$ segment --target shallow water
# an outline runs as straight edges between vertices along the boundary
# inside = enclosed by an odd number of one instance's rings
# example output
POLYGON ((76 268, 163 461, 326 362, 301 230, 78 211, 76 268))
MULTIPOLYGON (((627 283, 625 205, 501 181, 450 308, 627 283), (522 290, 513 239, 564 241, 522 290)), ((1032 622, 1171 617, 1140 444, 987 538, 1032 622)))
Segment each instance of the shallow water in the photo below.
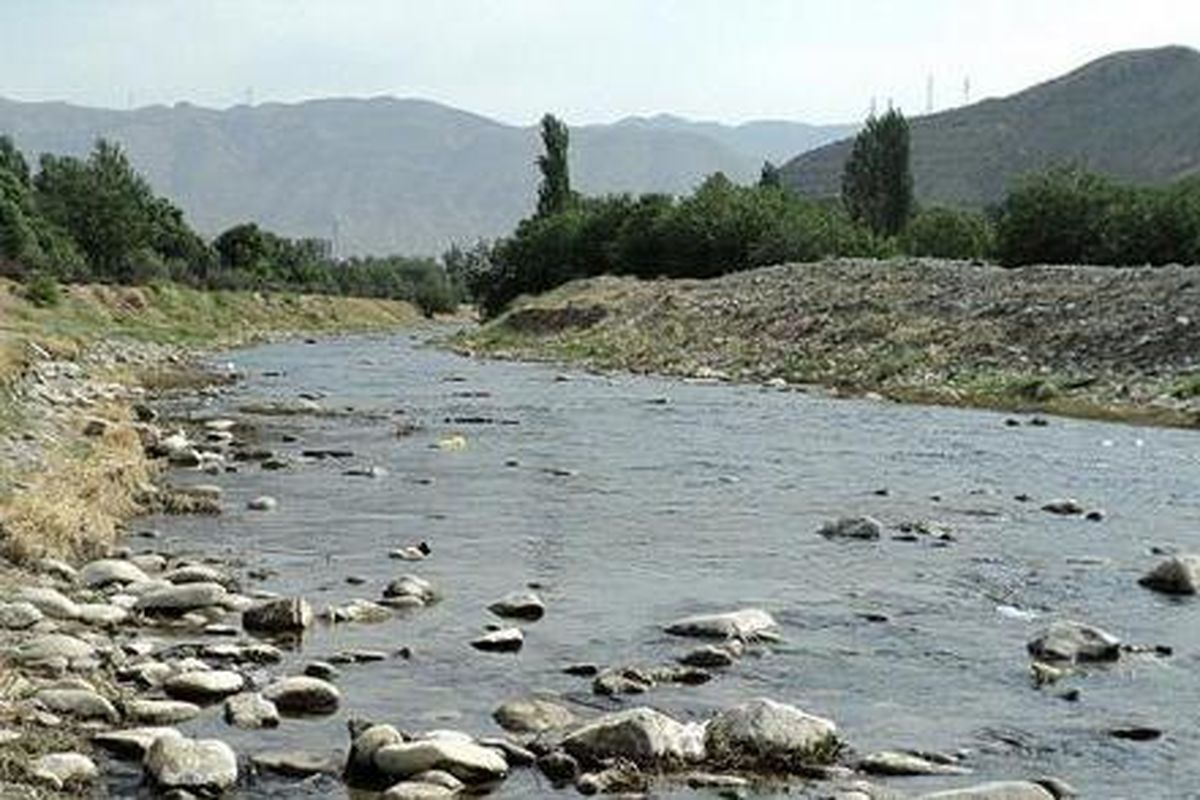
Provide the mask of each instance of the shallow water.
MULTIPOLYGON (((1089 797, 1188 797, 1200 780, 1194 701, 1199 697, 1200 605, 1163 598, 1138 587, 1135 579, 1156 561, 1151 545, 1200 548, 1200 437, 1191 432, 1051 419, 1049 427, 1007 427, 1002 414, 816 397, 801 393, 572 372, 564 382, 551 367, 468 360, 401 336, 269 345, 229 355, 250 378, 200 412, 210 414, 254 400, 322 391, 326 407, 378 411, 382 416, 261 418, 264 445, 283 453, 318 447, 347 448, 353 459, 304 462, 290 471, 265 472, 252 465, 216 480, 226 488, 225 516, 147 520, 163 533, 161 548, 229 557, 279 574, 254 586, 308 597, 317 608, 356 597, 377 598, 387 581, 408 571, 427 577, 446 594, 440 604, 378 625, 317 626, 280 672, 344 648, 412 649, 414 657, 342 668, 343 710, 321 720, 287 720, 276 731, 238 731, 222 724, 219 706, 185 730, 222 737, 240 751, 345 748, 345 718, 358 715, 411 729, 449 728, 496 735, 490 712, 507 697, 545 688, 603 706, 586 680, 561 674, 566 663, 666 663, 693 644, 661 634, 662 624, 685 614, 762 605, 780 618, 785 640, 697 687, 659 688, 627 704, 648 703, 683 717, 701 717, 715 708, 762 694, 835 719, 853 749, 969 750, 970 778, 902 778, 887 783, 912 793, 993 779, 1057 775, 1089 797), (1043 691, 1031 687, 1025 643, 1039 626, 1061 616, 1104 626, 1130 643, 1172 645, 1170 658, 1138 656, 1043 691), (518 655, 478 654, 466 644, 492 621, 487 603, 532 581, 542 584, 549 613, 526 628, 526 645, 518 655), (957 541, 940 548, 932 540, 831 543, 814 533, 830 517, 864 512, 890 525, 924 519, 949 525, 957 541), (1109 513, 1101 524, 1039 511, 1040 500, 1069 495, 1109 513), (1106 729, 1132 722, 1164 728, 1159 741, 1131 742, 1108 737, 1106 729), (387 559, 390 548, 428 540, 434 555, 417 565, 387 559), (275 513, 244 512, 245 500, 263 493, 280 499, 275 513), (466 450, 445 453, 430 446, 452 432, 467 436, 466 450), (389 470, 378 479, 346 477, 345 468, 372 465, 389 470), (453 424, 456 416, 494 417, 495 424, 453 424), (999 612, 1001 604, 1034 613, 1033 621, 999 612), (423 428, 400 439, 393 430, 405 420, 423 428), (1082 690, 1079 703, 1055 697, 1068 686, 1082 690), (349 574, 368 579, 361 587, 344 582, 349 574)), ((238 797, 347 797, 338 782, 259 779, 238 797)), ((495 793, 502 798, 553 793, 532 770, 518 771, 495 793)))

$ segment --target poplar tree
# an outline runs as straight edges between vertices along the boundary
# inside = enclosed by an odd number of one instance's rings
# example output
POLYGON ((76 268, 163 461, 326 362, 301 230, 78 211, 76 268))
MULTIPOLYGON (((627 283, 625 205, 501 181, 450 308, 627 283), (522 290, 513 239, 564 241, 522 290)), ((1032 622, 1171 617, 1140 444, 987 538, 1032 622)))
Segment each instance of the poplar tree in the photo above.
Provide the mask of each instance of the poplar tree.
POLYGON ((850 156, 845 165, 842 178, 842 201, 851 218, 866 225, 879 235, 896 235, 904 228, 913 211, 913 182, 910 166, 910 140, 908 123, 899 110, 889 110, 885 115, 868 119, 865 129, 856 136, 850 156))

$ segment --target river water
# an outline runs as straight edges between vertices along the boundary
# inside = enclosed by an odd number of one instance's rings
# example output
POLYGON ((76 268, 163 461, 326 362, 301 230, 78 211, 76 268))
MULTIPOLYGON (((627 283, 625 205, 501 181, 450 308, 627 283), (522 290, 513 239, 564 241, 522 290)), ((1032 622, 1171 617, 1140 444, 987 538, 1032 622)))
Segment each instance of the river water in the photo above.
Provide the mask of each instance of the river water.
MULTIPOLYGON (((272 473, 250 466, 223 478, 227 512, 222 516, 149 520, 171 552, 217 555, 278 574, 252 586, 309 598, 317 609, 358 597, 377 599, 386 582, 408 571, 430 579, 446 596, 440 604, 383 623, 316 627, 278 671, 298 671, 305 662, 347 648, 412 649, 412 657, 342 668, 343 709, 331 718, 286 721, 277 730, 242 732, 221 723, 219 706, 184 730, 225 739, 239 751, 345 748, 347 716, 362 716, 408 729, 451 728, 495 736, 492 709, 509 697, 544 689, 605 707, 586 680, 560 672, 570 662, 665 664, 691 644, 662 634, 661 625, 682 615, 760 605, 780 619, 784 641, 738 663, 704 686, 658 688, 625 704, 648 703, 686 719, 763 694, 836 720, 855 752, 895 747, 966 753, 969 778, 897 778, 886 784, 913 793, 995 779, 1056 775, 1091 797, 1200 797, 1196 700, 1200 699, 1200 605, 1169 600, 1137 587, 1136 578, 1156 562, 1150 547, 1200 548, 1200 440, 1196 433, 1053 419, 1044 427, 1005 425, 1006 414, 826 398, 749 386, 705 385, 634 376, 601 376, 541 366, 466 359, 423 344, 416 335, 270 344, 228 356, 249 378, 199 411, 215 415, 249 402, 324 392, 323 405, 373 414, 260 418, 263 445, 297 458, 296 468, 272 473), (1059 617, 1092 622, 1135 644, 1170 645, 1171 657, 1140 655, 1038 691, 1031 684, 1025 643, 1043 624, 1059 617), (518 655, 480 654, 466 644, 493 621, 487 603, 534 581, 549 608, 544 620, 525 625, 526 645, 518 655), (815 534, 826 519, 868 513, 890 526, 923 520, 950 528, 954 542, 923 535, 917 541, 833 542, 815 534), (1062 495, 1108 512, 1102 523, 1040 511, 1041 502, 1062 495), (433 548, 430 559, 413 565, 387 559, 388 550, 423 540, 433 548), (1144 743, 1113 738, 1107 730, 1133 724, 1158 726, 1164 737, 1144 743), (323 447, 351 449, 353 458, 304 461, 298 451, 323 447), (262 494, 278 497, 277 512, 243 512, 247 498, 262 494), (383 466, 388 475, 371 479, 344 476, 348 467, 383 466), (439 438, 465 435, 465 450, 438 451, 439 438), (420 426, 413 436, 394 435, 401 422, 420 426), (1077 703, 1057 696, 1068 687, 1081 690, 1077 703), (455 423, 455 417, 488 418, 491 423, 455 423)), ((296 782, 265 778, 242 790, 238 797, 347 797, 337 780, 296 782)), ((555 793, 534 771, 518 769, 496 793, 501 798, 555 793)))

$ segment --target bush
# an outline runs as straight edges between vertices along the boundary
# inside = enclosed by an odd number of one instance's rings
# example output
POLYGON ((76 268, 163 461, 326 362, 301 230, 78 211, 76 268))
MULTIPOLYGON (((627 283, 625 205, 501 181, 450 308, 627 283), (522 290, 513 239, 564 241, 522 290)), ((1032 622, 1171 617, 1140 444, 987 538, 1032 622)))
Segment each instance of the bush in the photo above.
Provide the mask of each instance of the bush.
POLYGON ((30 273, 25 280, 22 293, 25 299, 37 307, 43 308, 58 306, 62 298, 62 287, 54 276, 44 271, 36 271, 30 273))
POLYGON ((995 237, 990 222, 981 214, 941 207, 932 207, 920 211, 911 219, 900 238, 900 246, 908 255, 963 260, 988 258, 993 254, 995 237))

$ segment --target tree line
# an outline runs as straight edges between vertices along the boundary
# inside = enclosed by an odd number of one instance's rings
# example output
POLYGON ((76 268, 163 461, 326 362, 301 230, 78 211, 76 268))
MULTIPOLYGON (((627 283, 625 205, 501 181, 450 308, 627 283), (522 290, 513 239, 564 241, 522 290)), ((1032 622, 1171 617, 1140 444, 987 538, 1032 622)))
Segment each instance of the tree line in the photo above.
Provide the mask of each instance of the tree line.
POLYGON ((567 127, 551 114, 540 123, 544 153, 536 162, 541 174, 536 213, 520 222, 512 235, 468 249, 454 248, 445 258, 447 268, 487 315, 495 315, 521 294, 542 292, 573 279, 602 274, 702 278, 778 263, 815 261, 828 257, 889 257, 901 255, 993 262, 1012 267, 1034 264, 1152 265, 1200 262, 1200 178, 1160 188, 1124 185, 1075 167, 1055 168, 1017 180, 1002 203, 983 211, 918 206, 913 197, 908 124, 901 112, 894 110, 869 120, 855 141, 844 169, 841 198, 823 200, 803 198, 783 188, 776 167, 765 163, 757 185, 741 187, 719 173, 709 177, 692 194, 679 198, 658 194, 585 197, 571 190, 567 154, 570 139, 567 127))
POLYGON ((433 259, 396 256, 334 260, 327 241, 316 239, 292 239, 264 230, 253 222, 233 226, 208 243, 189 226, 180 208, 154 193, 148 182, 134 170, 120 146, 100 138, 86 158, 42 154, 34 170, 9 137, 0 136, 0 273, 21 279, 36 287, 36 298, 52 303, 56 281, 140 284, 156 281, 174 281, 211 289, 279 290, 339 294, 409 300, 428 313, 451 310, 458 305, 459 293, 441 265, 433 259))

